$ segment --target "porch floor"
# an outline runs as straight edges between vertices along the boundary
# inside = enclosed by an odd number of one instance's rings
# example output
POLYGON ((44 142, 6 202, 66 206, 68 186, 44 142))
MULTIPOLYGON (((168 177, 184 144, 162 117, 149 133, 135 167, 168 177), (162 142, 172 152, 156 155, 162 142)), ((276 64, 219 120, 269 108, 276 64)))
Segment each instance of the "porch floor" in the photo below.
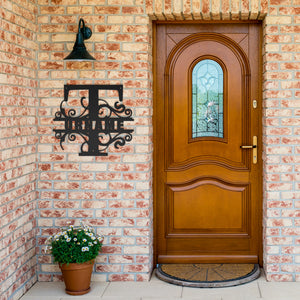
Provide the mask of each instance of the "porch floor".
POLYGON ((255 299, 274 300, 300 300, 300 282, 267 282, 263 274, 260 278, 252 282, 240 286, 223 288, 194 288, 178 286, 163 282, 153 275, 149 282, 92 282, 91 286, 91 290, 88 294, 81 296, 71 296, 66 294, 64 290, 64 283, 60 282, 37 282, 20 300, 66 300, 71 298, 81 300, 251 300, 255 299))

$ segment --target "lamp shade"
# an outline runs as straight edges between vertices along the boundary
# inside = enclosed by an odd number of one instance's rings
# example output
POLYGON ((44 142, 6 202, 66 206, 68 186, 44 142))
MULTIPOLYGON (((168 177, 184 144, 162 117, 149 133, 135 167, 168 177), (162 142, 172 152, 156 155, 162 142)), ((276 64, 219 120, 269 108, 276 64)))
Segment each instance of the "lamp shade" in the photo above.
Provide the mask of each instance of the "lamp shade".
POLYGON ((85 46, 84 41, 85 39, 89 39, 91 37, 92 33, 91 29, 85 26, 84 20, 80 19, 78 27, 78 34, 77 32, 76 40, 74 44, 72 52, 66 57, 65 56, 64 60, 75 60, 79 61, 88 60, 95 60, 95 58, 89 54, 85 46), (82 23, 82 27, 81 29, 81 25, 82 23))

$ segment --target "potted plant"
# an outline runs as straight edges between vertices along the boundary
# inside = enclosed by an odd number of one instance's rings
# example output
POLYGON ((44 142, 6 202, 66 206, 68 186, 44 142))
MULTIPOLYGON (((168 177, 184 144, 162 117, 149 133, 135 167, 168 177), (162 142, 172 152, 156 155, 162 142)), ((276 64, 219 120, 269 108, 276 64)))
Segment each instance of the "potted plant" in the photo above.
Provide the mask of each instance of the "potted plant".
POLYGON ((101 249, 103 241, 103 236, 97 235, 92 228, 81 223, 80 227, 71 225, 66 228, 62 228, 61 231, 52 236, 47 239, 46 251, 49 251, 53 256, 55 262, 58 262, 61 270, 66 287, 66 293, 73 295, 82 295, 88 293, 90 290, 91 275, 93 270, 94 261, 101 249))

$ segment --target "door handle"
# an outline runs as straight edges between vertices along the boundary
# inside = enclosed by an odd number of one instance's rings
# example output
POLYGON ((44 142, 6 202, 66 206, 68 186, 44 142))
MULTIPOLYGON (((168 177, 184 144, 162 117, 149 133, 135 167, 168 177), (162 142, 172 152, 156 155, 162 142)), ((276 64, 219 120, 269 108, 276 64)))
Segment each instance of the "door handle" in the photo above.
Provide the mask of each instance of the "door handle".
POLYGON ((258 147, 254 145, 242 145, 244 146, 240 146, 240 148, 245 149, 252 149, 258 147))
POLYGON ((257 136, 253 136, 253 145, 243 145, 239 147, 242 149, 253 149, 253 153, 252 151, 253 157, 253 164, 256 164, 257 162, 257 136))

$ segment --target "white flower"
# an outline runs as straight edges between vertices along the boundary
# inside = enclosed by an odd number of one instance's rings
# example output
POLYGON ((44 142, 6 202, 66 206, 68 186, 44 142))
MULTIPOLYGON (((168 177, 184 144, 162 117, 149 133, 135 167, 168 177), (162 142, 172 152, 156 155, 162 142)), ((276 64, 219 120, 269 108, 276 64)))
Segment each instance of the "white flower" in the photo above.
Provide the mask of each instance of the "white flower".
POLYGON ((89 251, 89 247, 82 247, 81 251, 84 252, 89 251))
POLYGON ((94 244, 97 244, 97 241, 94 241, 94 244))
POLYGON ((90 241, 88 244, 89 246, 93 246, 93 245, 90 241))
POLYGON ((72 239, 68 237, 66 240, 68 242, 72 241, 70 240, 72 239))
POLYGON ((77 241, 77 238, 76 237, 72 240, 77 241))
POLYGON ((87 240, 85 239, 83 239, 83 242, 87 242, 87 240))
POLYGON ((94 236, 92 236, 91 239, 94 240, 97 238, 94 236))

